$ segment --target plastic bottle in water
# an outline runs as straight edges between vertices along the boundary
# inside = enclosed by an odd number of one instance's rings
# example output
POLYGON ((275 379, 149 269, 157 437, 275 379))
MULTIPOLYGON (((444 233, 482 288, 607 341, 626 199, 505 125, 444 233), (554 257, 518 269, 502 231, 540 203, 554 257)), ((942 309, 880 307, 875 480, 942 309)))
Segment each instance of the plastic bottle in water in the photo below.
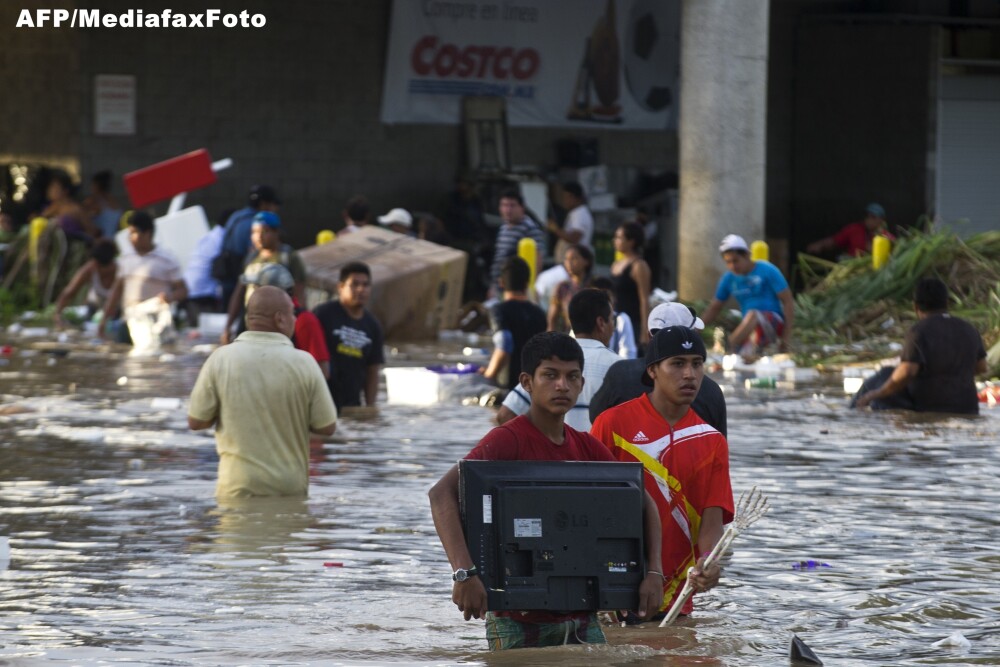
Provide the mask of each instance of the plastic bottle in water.
POLYGON ((749 378, 745 380, 745 385, 746 389, 759 388, 776 388, 777 384, 776 378, 770 377, 759 377, 755 378, 749 378))

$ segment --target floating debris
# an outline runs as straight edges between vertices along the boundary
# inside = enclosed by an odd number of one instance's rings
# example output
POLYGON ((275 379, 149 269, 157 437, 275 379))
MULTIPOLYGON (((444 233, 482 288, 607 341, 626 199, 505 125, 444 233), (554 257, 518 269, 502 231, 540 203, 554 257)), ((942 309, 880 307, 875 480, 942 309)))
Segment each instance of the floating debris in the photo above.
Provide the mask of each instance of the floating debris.
POLYGON ((159 397, 151 399, 151 409, 176 410, 180 408, 182 404, 182 400, 180 398, 166 397, 159 397))
POLYGON ((960 631, 956 630, 949 636, 932 644, 932 647, 939 648, 955 648, 961 650, 969 649, 971 647, 971 643, 960 631))
POLYGON ((792 564, 792 569, 801 570, 833 567, 827 563, 813 560, 806 560, 792 564))
POLYGON ((793 635, 790 650, 790 660, 793 664, 822 666, 823 662, 819 659, 809 646, 796 635, 793 635))
MULTIPOLYGON (((925 232, 914 229, 902 231, 894 244, 889 262, 880 270, 873 270, 870 255, 833 262, 802 253, 798 255, 798 273, 805 283, 805 289, 796 296, 796 337, 806 345, 865 341, 868 348, 875 348, 879 341, 902 340, 905 332, 915 321, 912 305, 912 295, 917 282, 924 277, 937 276, 949 286, 951 301, 949 311, 968 320, 980 331, 988 347, 1000 338, 1000 297, 997 286, 1000 281, 1000 231, 983 232, 963 240, 951 230, 925 232)), ((814 362, 835 363, 840 360, 816 358, 814 362)), ((851 352, 840 349, 835 357, 851 352)))
POLYGON ((234 606, 232 607, 224 607, 215 609, 215 614, 223 615, 224 614, 244 614, 246 610, 242 607, 234 606))

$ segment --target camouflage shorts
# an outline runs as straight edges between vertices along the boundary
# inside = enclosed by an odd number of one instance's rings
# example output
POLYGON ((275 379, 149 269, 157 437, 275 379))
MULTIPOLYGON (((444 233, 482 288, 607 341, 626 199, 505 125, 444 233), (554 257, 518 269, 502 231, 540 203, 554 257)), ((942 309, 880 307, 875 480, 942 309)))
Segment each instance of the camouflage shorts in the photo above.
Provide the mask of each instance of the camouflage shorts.
POLYGON ((486 622, 486 634, 490 650, 493 651, 516 648, 527 648, 553 646, 568 644, 602 644, 607 642, 595 613, 569 617, 566 621, 549 623, 533 623, 523 622, 507 616, 497 616, 492 613, 487 613, 486 622))

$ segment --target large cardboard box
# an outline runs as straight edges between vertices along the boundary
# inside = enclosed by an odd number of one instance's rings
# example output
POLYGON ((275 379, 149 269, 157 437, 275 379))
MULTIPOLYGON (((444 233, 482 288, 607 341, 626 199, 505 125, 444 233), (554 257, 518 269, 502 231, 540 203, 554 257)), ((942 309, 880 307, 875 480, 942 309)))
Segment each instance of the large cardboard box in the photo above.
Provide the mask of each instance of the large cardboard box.
POLYGON ((332 242, 319 246, 311 246, 300 251, 307 273, 307 306, 311 308, 335 296, 341 268, 350 261, 365 262, 371 269, 373 286, 369 309, 378 318, 388 339, 411 340, 435 338, 440 329, 453 328, 459 312, 467 262, 467 254, 459 250, 406 236, 372 226, 367 226, 356 232, 338 237, 332 242))

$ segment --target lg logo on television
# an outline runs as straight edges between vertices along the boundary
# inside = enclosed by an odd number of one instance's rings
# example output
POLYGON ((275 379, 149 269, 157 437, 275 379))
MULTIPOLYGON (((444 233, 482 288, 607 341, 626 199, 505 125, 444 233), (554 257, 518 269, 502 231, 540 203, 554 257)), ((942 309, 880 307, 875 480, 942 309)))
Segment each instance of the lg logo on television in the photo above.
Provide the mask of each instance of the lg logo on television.
POLYGON ((556 512, 555 521, 557 530, 565 530, 573 528, 581 528, 588 527, 589 523, 588 515, 584 514, 570 514, 563 511, 556 512))

